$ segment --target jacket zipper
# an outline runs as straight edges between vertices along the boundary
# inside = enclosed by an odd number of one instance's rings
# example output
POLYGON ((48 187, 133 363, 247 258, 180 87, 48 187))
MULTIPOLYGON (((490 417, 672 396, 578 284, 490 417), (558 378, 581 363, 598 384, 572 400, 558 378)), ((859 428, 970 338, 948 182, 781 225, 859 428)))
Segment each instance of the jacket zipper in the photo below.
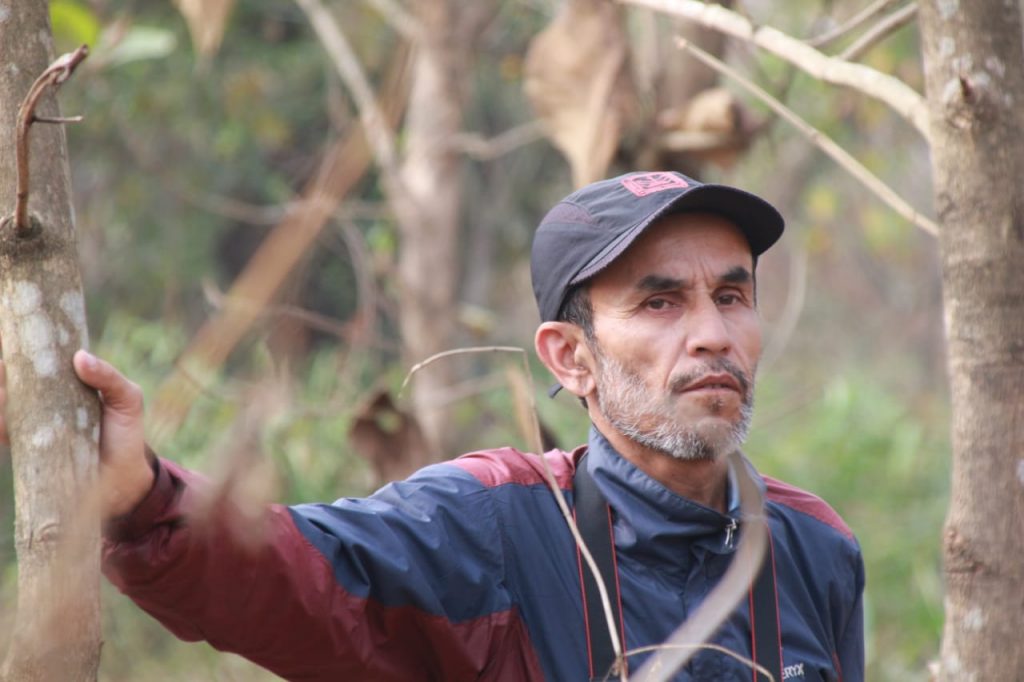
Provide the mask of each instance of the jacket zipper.
POLYGON ((730 518, 728 524, 725 529, 726 535, 724 545, 726 549, 733 549, 733 541, 735 532, 738 526, 738 523, 736 519, 730 518))

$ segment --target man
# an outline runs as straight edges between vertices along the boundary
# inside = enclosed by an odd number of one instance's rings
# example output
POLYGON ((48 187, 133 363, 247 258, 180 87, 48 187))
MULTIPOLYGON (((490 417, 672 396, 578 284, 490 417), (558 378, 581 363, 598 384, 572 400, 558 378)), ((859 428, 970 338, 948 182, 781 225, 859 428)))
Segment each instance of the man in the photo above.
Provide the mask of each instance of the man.
MULTIPOLYGON (((169 461, 146 458, 140 392, 106 363, 80 351, 74 365, 82 380, 99 390, 105 402, 101 450, 107 506, 105 569, 112 582, 182 639, 206 639, 217 648, 238 652, 291 680, 602 680, 606 670, 594 663, 600 644, 591 633, 576 546, 543 479, 541 459, 506 448, 475 453, 424 470, 365 499, 268 510, 265 545, 249 550, 231 533, 231 508, 217 511, 199 528, 187 520, 203 480, 169 461)), ((782 235, 783 220, 769 203, 737 189, 701 184, 675 173, 636 173, 592 184, 567 197, 544 218, 532 245, 533 280, 542 320, 535 337, 536 351, 563 388, 582 400, 593 424, 586 447, 544 454, 570 504, 581 499, 580 479, 590 481, 611 510, 611 593, 621 612, 620 626, 627 651, 659 644, 698 606, 724 573, 733 555, 739 510, 735 478, 726 459, 746 438, 761 338, 755 290, 755 259, 782 235)), ((784 680, 863 680, 862 560, 852 533, 826 504, 805 492, 755 474, 766 495, 771 542, 772 626, 779 631, 777 672, 784 680)), ((727 653, 750 659, 758 649, 751 617, 756 589, 712 638, 718 649, 698 652, 676 680, 752 680, 751 667, 727 653)), ((649 653, 630 655, 629 667, 635 671, 649 653)))

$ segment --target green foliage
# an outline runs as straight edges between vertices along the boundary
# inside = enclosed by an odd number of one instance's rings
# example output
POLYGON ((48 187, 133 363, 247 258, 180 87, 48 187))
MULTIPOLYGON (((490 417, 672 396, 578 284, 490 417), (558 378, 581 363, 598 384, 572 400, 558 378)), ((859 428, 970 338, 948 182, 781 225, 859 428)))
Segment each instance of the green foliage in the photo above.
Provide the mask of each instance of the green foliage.
POLYGON ((937 399, 915 407, 892 390, 859 374, 846 373, 832 377, 814 400, 793 406, 791 383, 772 376, 759 385, 759 405, 748 454, 761 471, 817 493, 837 509, 857 535, 865 555, 867 576, 866 607, 868 638, 868 680, 925 680, 925 663, 937 654, 943 619, 939 540, 948 497, 949 463, 948 420, 937 399))
POLYGON ((172 31, 157 27, 136 25, 131 27, 113 44, 109 45, 101 43, 100 48, 94 58, 104 60, 111 66, 119 66, 142 60, 161 59, 170 56, 178 46, 178 38, 172 31))
POLYGON ((94 12, 82 3, 75 0, 53 0, 50 4, 50 10, 52 29, 56 43, 61 52, 68 51, 82 44, 94 46, 99 38, 101 27, 100 23, 94 12), (60 49, 66 45, 68 49, 60 49))

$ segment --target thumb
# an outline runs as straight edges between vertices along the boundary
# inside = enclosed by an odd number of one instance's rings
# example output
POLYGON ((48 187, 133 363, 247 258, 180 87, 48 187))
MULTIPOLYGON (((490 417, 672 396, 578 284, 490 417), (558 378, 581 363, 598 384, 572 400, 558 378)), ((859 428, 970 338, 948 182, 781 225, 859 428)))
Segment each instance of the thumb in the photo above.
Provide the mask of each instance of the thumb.
POLYGON ((84 350, 78 350, 73 357, 74 368, 78 376, 85 384, 99 391, 105 405, 114 411, 129 414, 141 414, 143 401, 141 391, 138 386, 127 379, 109 363, 84 350))

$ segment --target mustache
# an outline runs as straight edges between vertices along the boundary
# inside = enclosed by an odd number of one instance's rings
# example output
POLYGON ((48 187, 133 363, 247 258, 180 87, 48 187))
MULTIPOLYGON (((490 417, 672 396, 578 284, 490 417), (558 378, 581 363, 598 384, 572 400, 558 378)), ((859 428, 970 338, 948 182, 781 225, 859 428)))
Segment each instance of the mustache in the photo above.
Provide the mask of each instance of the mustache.
POLYGON ((718 358, 683 374, 673 377, 669 384, 670 390, 675 393, 682 392, 687 386, 709 374, 716 373, 727 373, 733 377, 740 386, 745 397, 749 395, 750 388, 752 381, 739 367, 726 358, 718 358))

